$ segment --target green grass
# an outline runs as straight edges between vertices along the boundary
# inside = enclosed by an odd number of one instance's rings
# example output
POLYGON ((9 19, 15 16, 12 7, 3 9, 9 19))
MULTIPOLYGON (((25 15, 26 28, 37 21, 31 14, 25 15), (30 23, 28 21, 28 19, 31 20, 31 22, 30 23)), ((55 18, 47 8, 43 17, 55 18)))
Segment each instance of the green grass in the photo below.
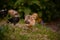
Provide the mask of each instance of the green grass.
POLYGON ((24 19, 22 19, 18 22, 21 24, 24 24, 24 19))
MULTIPOLYGON (((51 29, 46 27, 47 26, 43 26, 39 24, 38 24, 32 27, 32 30, 24 29, 17 27, 19 26, 13 27, 8 24, 6 25, 1 25, 0 28, 0 40, 60 40, 60 34, 59 34, 56 32, 51 31, 51 29)), ((21 24, 24 23, 22 20, 20 22, 21 24)))

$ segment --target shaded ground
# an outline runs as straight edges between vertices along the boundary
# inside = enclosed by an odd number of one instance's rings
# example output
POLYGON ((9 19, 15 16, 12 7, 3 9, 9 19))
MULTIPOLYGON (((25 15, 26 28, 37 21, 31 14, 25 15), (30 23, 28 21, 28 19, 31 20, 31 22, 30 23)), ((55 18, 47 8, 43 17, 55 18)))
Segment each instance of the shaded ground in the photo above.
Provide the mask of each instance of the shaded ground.
POLYGON ((49 22, 48 24, 47 22, 47 26, 52 29, 52 31, 60 32, 60 19, 57 19, 57 20, 49 22))

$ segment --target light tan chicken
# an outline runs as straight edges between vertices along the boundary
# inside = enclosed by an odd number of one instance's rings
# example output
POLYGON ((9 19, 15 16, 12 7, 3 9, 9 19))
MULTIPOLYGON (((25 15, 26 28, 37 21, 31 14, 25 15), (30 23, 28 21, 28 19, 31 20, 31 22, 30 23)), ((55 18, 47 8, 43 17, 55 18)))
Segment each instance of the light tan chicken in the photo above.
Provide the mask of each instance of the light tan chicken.
POLYGON ((32 15, 36 22, 37 23, 41 23, 42 22, 42 18, 38 16, 38 14, 37 13, 33 13, 32 15))

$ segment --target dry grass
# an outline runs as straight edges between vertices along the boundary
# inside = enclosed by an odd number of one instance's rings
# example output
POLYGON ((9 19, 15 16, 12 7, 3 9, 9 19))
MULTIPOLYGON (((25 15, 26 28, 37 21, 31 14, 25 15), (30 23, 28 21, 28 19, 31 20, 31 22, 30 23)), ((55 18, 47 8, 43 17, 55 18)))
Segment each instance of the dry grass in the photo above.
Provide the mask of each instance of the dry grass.
POLYGON ((28 29, 25 25, 24 27, 24 22, 23 21, 19 21, 22 22, 18 24, 14 26, 15 25, 9 24, 3 25, 5 24, 1 25, 0 26, 0 40, 60 40, 60 34, 56 32, 52 32, 49 27, 48 29, 46 26, 41 26, 43 25, 38 24, 32 27, 32 29, 28 29))

